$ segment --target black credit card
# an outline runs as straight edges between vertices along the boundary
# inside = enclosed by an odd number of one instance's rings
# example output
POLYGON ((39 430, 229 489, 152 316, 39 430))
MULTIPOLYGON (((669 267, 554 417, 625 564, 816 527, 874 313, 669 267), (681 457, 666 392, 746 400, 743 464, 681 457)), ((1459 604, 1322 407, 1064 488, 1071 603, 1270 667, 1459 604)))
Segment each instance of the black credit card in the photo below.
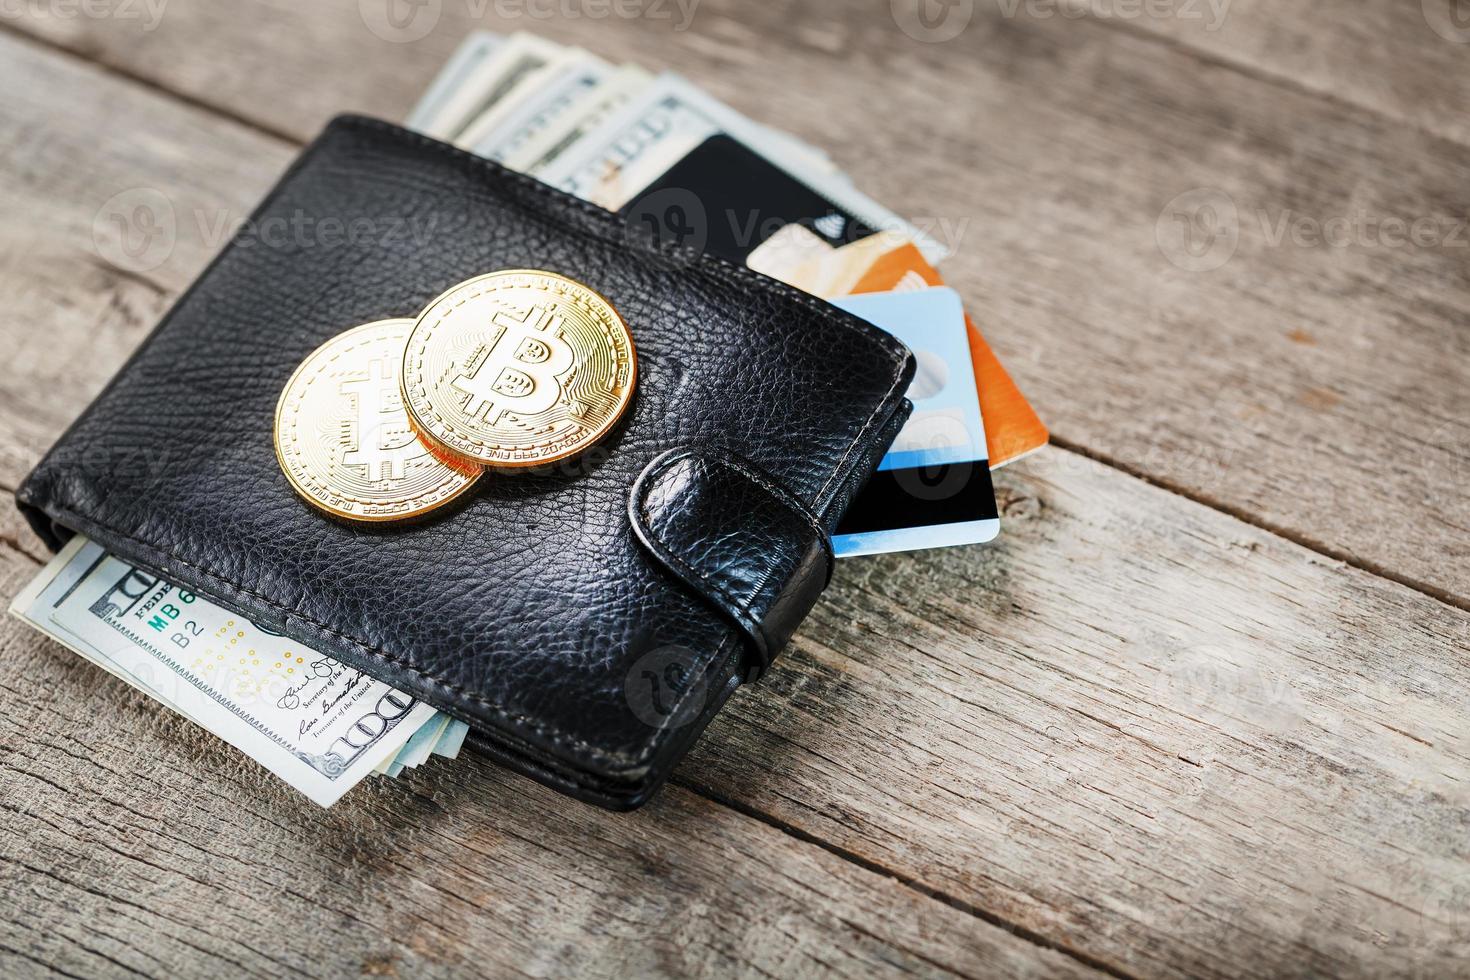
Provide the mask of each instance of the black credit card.
POLYGON ((710 136, 621 209, 630 229, 658 240, 711 253, 743 265, 750 253, 783 227, 796 222, 836 248, 869 236, 878 231, 733 137, 719 134, 710 136))

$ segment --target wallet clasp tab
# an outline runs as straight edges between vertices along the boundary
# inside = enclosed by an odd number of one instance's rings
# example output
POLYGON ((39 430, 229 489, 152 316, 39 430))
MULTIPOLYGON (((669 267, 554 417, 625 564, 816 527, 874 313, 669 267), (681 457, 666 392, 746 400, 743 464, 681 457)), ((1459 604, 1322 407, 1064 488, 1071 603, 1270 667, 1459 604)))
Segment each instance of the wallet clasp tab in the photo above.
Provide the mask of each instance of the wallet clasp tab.
POLYGON ((830 581, 833 559, 829 535, 813 512, 770 475, 743 458, 722 449, 678 448, 664 452, 649 463, 631 489, 628 512, 639 541, 661 566, 688 585, 737 624, 746 636, 754 658, 752 679, 765 672, 830 581))

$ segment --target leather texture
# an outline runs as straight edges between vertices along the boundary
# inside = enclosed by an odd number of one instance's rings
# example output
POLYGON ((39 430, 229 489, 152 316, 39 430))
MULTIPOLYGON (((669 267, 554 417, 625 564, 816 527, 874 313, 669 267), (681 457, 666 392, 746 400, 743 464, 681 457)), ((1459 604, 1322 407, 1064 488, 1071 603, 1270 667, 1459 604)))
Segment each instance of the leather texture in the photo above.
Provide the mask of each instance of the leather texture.
POLYGON ((667 451, 651 462, 634 486, 629 503, 629 519, 642 544, 670 571, 727 614, 746 635, 759 673, 767 668, 829 583, 834 562, 830 535, 818 518, 767 474, 727 452, 680 448, 667 451))
POLYGON ((80 531, 124 557, 395 685, 472 724, 471 745, 524 774, 597 805, 628 809, 646 800, 742 680, 763 670, 814 602, 830 570, 826 538, 903 424, 914 360, 893 338, 823 302, 713 257, 648 247, 615 216, 459 150, 380 121, 342 116, 306 149, 258 211, 16 492, 23 511, 53 547, 80 531), (283 385, 304 357, 329 337, 367 320, 413 316, 445 288, 473 276, 503 268, 541 268, 583 281, 610 299, 631 327, 639 358, 639 387, 623 422, 592 451, 569 463, 514 474, 488 473, 461 503, 412 525, 354 525, 326 519, 295 496, 276 463, 272 440, 274 408, 283 385))

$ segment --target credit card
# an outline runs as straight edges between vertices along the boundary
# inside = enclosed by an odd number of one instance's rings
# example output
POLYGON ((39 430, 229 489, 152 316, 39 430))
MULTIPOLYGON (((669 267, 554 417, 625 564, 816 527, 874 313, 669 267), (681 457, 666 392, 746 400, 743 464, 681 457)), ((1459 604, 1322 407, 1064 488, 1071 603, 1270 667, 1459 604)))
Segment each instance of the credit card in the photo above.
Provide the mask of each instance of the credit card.
POLYGON ((940 287, 838 298, 833 304, 862 318, 900 339, 914 354, 919 365, 908 395, 915 409, 872 479, 858 494, 837 528, 832 541, 835 555, 846 557, 982 543, 999 534, 999 517, 991 480, 982 414, 972 372, 962 301, 952 289, 940 287))
POLYGON ((813 249, 804 257, 795 252, 786 252, 772 258, 773 271, 768 273, 803 291, 825 298, 852 294, 856 285, 881 256, 909 242, 896 235, 879 233, 843 246, 821 250, 813 249), (795 264, 786 264, 799 259, 795 264))
POLYGON ((637 211, 643 203, 691 199, 703 206, 703 227, 691 226, 691 233, 705 240, 692 243, 709 253, 742 265, 753 251, 784 227, 796 224, 833 248, 871 235, 878 231, 858 216, 835 203, 729 135, 711 135, 642 190, 622 211, 637 211), (665 198, 661 191, 679 195, 665 198))
POLYGON ((665 74, 535 175, 544 182, 611 210, 638 209, 638 199, 660 200, 657 191, 673 189, 678 197, 697 196, 708 224, 710 238, 726 243, 718 253, 741 259, 787 222, 771 202, 749 201, 749 179, 739 176, 743 191, 727 198, 725 186, 706 187, 705 171, 713 166, 722 174, 754 157, 760 161, 765 179, 777 174, 784 180, 771 192, 820 200, 824 206, 802 205, 817 214, 805 215, 823 237, 837 244, 857 240, 862 229, 899 231, 937 260, 947 252, 939 243, 859 191, 848 180, 824 166, 790 136, 777 136, 673 74, 665 74), (684 183, 675 183, 669 170, 699 150, 705 150, 699 165, 683 172, 684 183), (746 151, 736 158, 728 150, 732 143, 746 151), (699 181, 701 194, 687 184, 699 181), (855 221, 861 226, 858 232, 849 230, 855 221))
MULTIPOLYGON (((799 224, 787 224, 765 240, 746 257, 746 267, 762 274, 785 281, 785 271, 803 266, 810 260, 836 251, 826 240, 799 224)), ((805 290, 816 295, 822 295, 812 290, 805 290)))
MULTIPOLYGON (((1049 442, 1048 430, 996 356, 971 318, 966 314, 965 323, 973 372, 979 395, 992 468, 999 468, 1043 447, 1049 442)), ((908 290, 922 290, 943 285, 943 279, 912 243, 880 255, 851 286, 851 293, 859 294, 908 290)))

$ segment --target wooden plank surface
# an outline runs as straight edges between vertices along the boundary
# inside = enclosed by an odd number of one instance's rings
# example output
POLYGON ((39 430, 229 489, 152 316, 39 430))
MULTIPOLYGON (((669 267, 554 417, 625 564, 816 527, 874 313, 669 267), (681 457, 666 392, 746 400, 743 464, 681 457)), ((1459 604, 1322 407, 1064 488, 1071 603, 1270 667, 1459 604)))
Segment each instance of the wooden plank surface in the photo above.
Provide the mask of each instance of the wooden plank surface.
MULTIPOLYGON (((232 958, 251 972, 289 972, 313 961, 312 936, 338 940, 323 972, 447 972, 461 968, 679 973, 696 970, 967 973, 1083 971, 1094 965, 1120 975, 1444 975, 1470 955, 1466 716, 1470 621, 1462 611, 1067 451, 1051 451, 1001 478, 1007 532, 997 547, 851 562, 769 681, 739 696, 652 811, 624 818, 588 811, 477 761, 433 766, 400 785, 368 788, 321 815, 257 769, 13 624, 0 631, 5 682, 17 703, 3 715, 5 862, 5 945, 19 968, 54 959, 69 973, 200 971, 232 958)), ((6 335, 20 351, 0 381, 0 481, 10 484, 106 379, 216 247, 219 216, 243 216, 293 153, 294 132, 263 133, 27 42, 0 38, 0 65, 17 97, 0 109, 7 172, 0 277, 14 302, 6 335), (112 195, 142 187, 163 190, 180 221, 175 249, 156 270, 121 274, 99 257, 94 221, 112 195), (89 355, 58 364, 56 349, 89 355)), ((9 595, 35 566, 6 544, 0 553, 9 595)), ((1421 364, 1424 396, 1456 398, 1447 373, 1421 364)), ((1339 480, 1336 461, 1312 456, 1298 479, 1339 480)), ((0 537, 33 556, 40 548, 11 517, 0 537)), ((975 270, 971 293, 1009 296, 985 269, 975 270)), ((1441 552, 1453 544, 1443 524, 1419 538, 1441 552)), ((1060 368, 1021 359, 1038 377, 1060 368)), ((1064 320, 1069 336, 1095 324, 1064 320)))
MULTIPOLYGON (((1459 0, 1348 0, 1326 5, 1308 0, 1172 0, 1152 7, 1160 13, 1150 16, 1147 5, 1107 0, 1088 0, 1072 4, 1121 28, 1162 37, 1208 57, 1290 87, 1307 89, 1333 99, 1349 102, 1461 143, 1470 143, 1470 123, 1463 110, 1470 98, 1470 73, 1465 70, 1470 51, 1470 19, 1459 0)), ((1042 16, 1065 5, 1040 3, 1032 8, 1042 16)))
MULTIPOLYGON (((568 801, 469 754, 426 781, 372 781, 343 806, 320 812, 237 752, 9 618, 0 627, 0 682, 12 700, 0 717, 0 908, 0 967, 6 975, 459 976, 470 974, 645 976, 911 973, 926 976, 1102 976, 1079 963, 708 800, 674 788, 634 817, 619 819, 568 801)), ((38 567, 30 559, 0 546, 0 578, 11 595, 38 567)))
POLYGON ((1470 904, 1446 918, 1470 855, 1465 829, 1470 810, 1470 623, 1464 613, 1079 458, 1054 452, 1003 478, 1007 534, 994 549, 850 563, 765 689, 736 703, 684 767, 691 782, 1011 922, 1091 952, 1125 972, 1142 976, 1272 976, 1280 964, 1315 975, 1436 975, 1470 959, 1470 904))
MULTIPOLYGON (((942 44, 914 41, 900 29, 904 1, 776 5, 703 0, 681 30, 676 6, 659 4, 669 17, 496 18, 497 5, 443 3, 433 31, 411 43, 388 42, 367 27, 379 0, 284 5, 172 2, 156 27, 116 19, 28 19, 18 27, 277 133, 302 141, 344 108, 400 118, 467 29, 534 30, 607 56, 677 70, 756 118, 789 128, 832 151, 863 187, 907 216, 940 223, 957 252, 944 268, 1063 444, 1463 607, 1470 607, 1470 480, 1470 355, 1465 260, 1470 248, 1470 166, 1462 145, 1394 116, 1391 101, 1345 101, 1328 93, 1338 68, 1313 86, 1285 86, 1154 36, 1189 22, 1159 18, 1126 19, 1126 30, 1093 17, 1027 16, 1038 0, 977 4, 960 34, 942 44)), ((1315 29, 1324 51, 1361 28, 1350 13, 1293 2, 1280 17, 1299 32, 1315 29)), ((1392 69, 1409 92, 1470 76, 1445 64, 1440 41, 1421 59, 1397 58, 1392 69)), ((1225 25, 1252 38, 1269 33, 1265 5, 1241 5, 1225 25)))

